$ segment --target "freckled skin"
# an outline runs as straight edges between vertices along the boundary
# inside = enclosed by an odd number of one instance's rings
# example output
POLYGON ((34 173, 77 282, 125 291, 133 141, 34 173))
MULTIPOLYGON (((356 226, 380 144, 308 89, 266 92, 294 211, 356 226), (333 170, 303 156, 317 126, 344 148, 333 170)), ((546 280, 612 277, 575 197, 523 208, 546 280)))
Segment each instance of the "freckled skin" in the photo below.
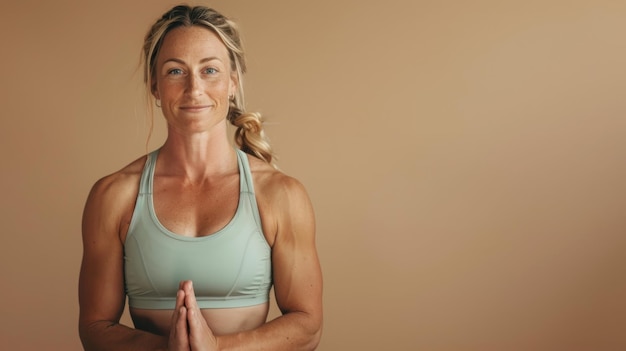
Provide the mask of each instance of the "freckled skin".
MULTIPOLYGON (((268 304, 241 308, 200 310, 197 305, 192 282, 181 282, 174 310, 150 310, 130 309, 136 329, 119 324, 125 301, 123 263, 123 247, 138 191, 139 180, 146 158, 142 157, 117 172, 103 178, 94 185, 85 206, 83 217, 83 257, 79 282, 80 317, 79 328, 81 339, 86 350, 217 350, 231 348, 285 350, 313 350, 319 342, 322 323, 322 276, 315 245, 315 226, 313 209, 304 187, 296 180, 280 172, 261 160, 248 156, 264 234, 272 250, 272 271, 276 301, 283 315, 266 323, 268 304)), ((154 199, 155 211, 161 223, 170 230, 180 235, 190 236, 209 235, 224 226, 235 214, 238 198, 238 169, 235 152, 230 144, 226 126, 229 98, 236 90, 238 83, 237 75, 231 71, 227 48, 212 31, 202 27, 178 27, 166 35, 156 64, 152 94, 160 101, 167 124, 168 136, 159 153, 154 175, 154 199)))

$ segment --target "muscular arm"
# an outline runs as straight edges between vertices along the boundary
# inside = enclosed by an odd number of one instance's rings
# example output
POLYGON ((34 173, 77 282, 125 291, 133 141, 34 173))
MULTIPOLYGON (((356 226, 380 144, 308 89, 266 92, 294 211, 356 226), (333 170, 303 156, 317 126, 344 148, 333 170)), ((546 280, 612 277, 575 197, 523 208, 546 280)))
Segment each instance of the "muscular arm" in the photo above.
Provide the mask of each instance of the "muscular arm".
POLYGON ((83 215, 83 256, 79 280, 79 334, 85 350, 152 350, 167 349, 167 338, 141 331, 119 324, 120 318, 124 308, 125 300, 123 276, 123 246, 119 235, 124 211, 134 204, 132 187, 125 186, 124 176, 114 175, 100 180, 93 188, 88 198, 83 215))
POLYGON ((315 223, 313 210, 309 198, 301 184, 294 179, 282 176, 278 186, 270 186, 272 215, 275 220, 265 227, 275 229, 275 237, 272 247, 272 258, 274 287, 277 303, 283 315, 254 330, 238 334, 218 336, 217 341, 220 350, 312 350, 316 348, 321 337, 322 321, 322 275, 315 244, 315 223))

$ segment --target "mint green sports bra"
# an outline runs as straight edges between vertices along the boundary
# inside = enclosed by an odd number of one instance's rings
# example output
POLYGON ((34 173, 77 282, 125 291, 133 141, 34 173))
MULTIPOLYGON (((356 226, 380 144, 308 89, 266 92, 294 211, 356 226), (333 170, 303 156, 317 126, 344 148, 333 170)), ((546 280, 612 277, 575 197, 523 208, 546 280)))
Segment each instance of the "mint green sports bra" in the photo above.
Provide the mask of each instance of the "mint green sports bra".
POLYGON ((271 249, 263 234, 247 156, 242 150, 237 150, 240 179, 240 193, 237 211, 229 223, 216 233, 202 237, 187 237, 175 234, 164 227, 156 216, 153 204, 153 179, 158 149, 149 154, 141 177, 139 192, 124 246, 125 289, 130 307, 146 309, 173 309, 180 280, 192 280, 199 308, 230 308, 251 306, 267 302, 272 281, 271 274, 271 249))

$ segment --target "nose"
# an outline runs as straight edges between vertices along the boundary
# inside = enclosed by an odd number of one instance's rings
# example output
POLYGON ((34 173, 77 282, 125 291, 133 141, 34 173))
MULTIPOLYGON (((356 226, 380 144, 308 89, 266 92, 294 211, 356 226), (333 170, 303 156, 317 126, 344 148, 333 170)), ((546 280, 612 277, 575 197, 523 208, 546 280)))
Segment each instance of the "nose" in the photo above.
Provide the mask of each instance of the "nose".
POLYGON ((201 94, 202 92, 202 86, 200 77, 199 77, 195 74, 191 74, 188 76, 187 83, 187 92, 192 96, 197 96, 201 94))

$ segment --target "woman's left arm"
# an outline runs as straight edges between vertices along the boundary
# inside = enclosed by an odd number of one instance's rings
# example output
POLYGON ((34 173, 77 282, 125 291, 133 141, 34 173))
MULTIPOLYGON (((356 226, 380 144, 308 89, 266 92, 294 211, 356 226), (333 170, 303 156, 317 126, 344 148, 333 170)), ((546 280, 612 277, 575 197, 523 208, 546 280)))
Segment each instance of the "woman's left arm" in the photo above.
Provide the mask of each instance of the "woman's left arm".
POLYGON ((276 301, 283 315, 268 324, 268 328, 273 323, 278 324, 273 336, 277 343, 276 347, 282 347, 286 350, 312 350, 316 348, 320 340, 322 329, 322 275, 315 240, 315 221, 313 208, 305 189, 300 182, 292 178, 284 176, 280 186, 275 192, 276 196, 273 200, 277 210, 276 234, 272 251, 273 278, 276 301))

